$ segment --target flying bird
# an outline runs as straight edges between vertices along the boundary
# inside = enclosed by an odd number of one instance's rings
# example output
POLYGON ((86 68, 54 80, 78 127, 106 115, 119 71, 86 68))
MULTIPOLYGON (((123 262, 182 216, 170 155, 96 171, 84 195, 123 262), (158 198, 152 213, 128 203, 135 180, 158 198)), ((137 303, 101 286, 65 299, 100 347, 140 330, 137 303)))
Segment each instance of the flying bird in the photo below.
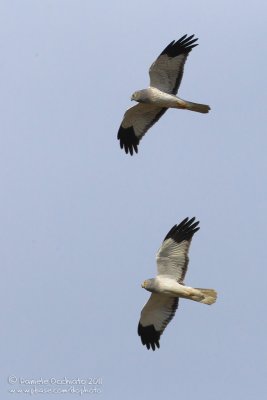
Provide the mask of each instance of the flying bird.
POLYGON ((150 81, 150 86, 146 89, 140 90, 133 93, 131 100, 135 100, 138 104, 128 109, 125 114, 117 135, 121 148, 133 155, 134 151, 138 153, 138 146, 141 139, 151 126, 152 127, 167 110, 169 108, 174 108, 185 109, 202 113, 208 113, 211 108, 207 105, 194 103, 187 101, 175 96, 176 95, 182 79, 184 66, 186 59, 192 48, 199 45, 195 43, 198 39, 192 35, 188 37, 185 35, 177 41, 172 41, 162 52, 149 69, 150 81))
POLYGON ((189 260, 188 253, 191 241, 193 236, 199 229, 199 221, 195 222, 195 218, 190 219, 186 218, 178 225, 174 225, 165 238, 156 256, 157 266, 158 272, 156 278, 145 280, 141 287, 152 293, 148 301, 143 308, 138 326, 138 334, 141 338, 142 343, 148 349, 153 348, 153 352, 159 346, 160 337, 168 324, 174 316, 178 306, 179 298, 183 298, 210 305, 216 301, 217 295, 216 291, 212 289, 204 289, 185 286, 183 282, 185 277, 189 260))

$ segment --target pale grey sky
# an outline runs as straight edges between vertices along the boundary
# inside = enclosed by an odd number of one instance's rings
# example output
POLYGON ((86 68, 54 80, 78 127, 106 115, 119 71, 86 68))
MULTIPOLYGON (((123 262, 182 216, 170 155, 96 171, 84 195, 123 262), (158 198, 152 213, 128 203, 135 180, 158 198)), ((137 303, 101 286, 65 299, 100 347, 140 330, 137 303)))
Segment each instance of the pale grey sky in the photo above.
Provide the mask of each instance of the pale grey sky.
MULTIPOLYGON (((28 394, 8 394, 10 390, 33 388, 34 385, 20 384, 20 379, 85 379, 101 376, 104 384, 96 386, 102 393, 84 393, 83 398, 122 399, 152 399, 182 398, 187 400, 260 399, 266 391, 266 260, 265 251, 267 218, 266 151, 266 69, 266 4, 262 1, 124 1, 97 2, 81 0, 1 0, 0 5, 0 129, 1 135, 0 158, 1 182, 0 214, 1 222, 1 363, 1 398, 28 399, 28 394), (142 281, 156 274, 155 254, 168 229, 187 216, 196 216, 200 221, 200 230, 194 237, 190 251, 190 261, 186 284, 198 287, 215 287, 218 292, 218 302, 211 307, 182 300, 175 317, 162 336, 160 351, 152 352, 143 347, 136 332, 140 311, 149 294, 140 287, 142 281), (187 61, 179 95, 188 100, 210 104, 212 111, 206 115, 177 110, 169 110, 140 143, 139 154, 131 157, 122 151, 115 137, 133 91, 148 86, 148 68, 167 44, 185 34, 195 34, 199 39, 199 46, 193 49, 187 61), (15 384, 7 383, 10 376, 18 379, 15 384)), ((70 392, 63 394, 36 394, 37 398, 80 398, 70 392)), ((52 388, 67 389, 72 385, 54 384, 52 388)))

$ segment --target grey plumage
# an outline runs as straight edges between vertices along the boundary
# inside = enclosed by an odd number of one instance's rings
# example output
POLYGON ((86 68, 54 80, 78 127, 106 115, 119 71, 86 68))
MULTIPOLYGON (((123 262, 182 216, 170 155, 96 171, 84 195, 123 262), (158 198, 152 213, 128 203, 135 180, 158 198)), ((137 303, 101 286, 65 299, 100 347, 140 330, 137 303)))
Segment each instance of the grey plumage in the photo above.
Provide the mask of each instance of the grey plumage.
POLYGON ((152 127, 167 110, 169 108, 176 108, 185 109, 202 113, 206 113, 211 109, 207 105, 190 102, 175 96, 182 80, 184 65, 188 55, 193 48, 199 44, 196 43, 197 39, 192 35, 188 37, 185 35, 177 41, 171 42, 162 52, 149 69, 150 81, 150 86, 146 89, 144 89, 134 92, 131 99, 137 101, 138 104, 128 109, 125 114, 117 135, 121 148, 132 155, 138 152, 138 146, 141 139, 151 126, 152 127))
POLYGON ((155 350, 155 348, 160 346, 159 341, 164 330, 175 314, 179 302, 179 298, 183 298, 199 302, 205 304, 212 304, 216 301, 217 295, 216 291, 212 289, 206 289, 194 288, 184 285, 184 280, 189 261, 188 252, 193 235, 199 230, 199 222, 194 219, 185 218, 179 225, 175 225, 167 234, 156 256, 157 264, 157 274, 156 278, 148 279, 143 282, 142 287, 152 293, 148 301, 143 308, 138 326, 138 334, 141 338, 142 343, 149 349, 155 350))

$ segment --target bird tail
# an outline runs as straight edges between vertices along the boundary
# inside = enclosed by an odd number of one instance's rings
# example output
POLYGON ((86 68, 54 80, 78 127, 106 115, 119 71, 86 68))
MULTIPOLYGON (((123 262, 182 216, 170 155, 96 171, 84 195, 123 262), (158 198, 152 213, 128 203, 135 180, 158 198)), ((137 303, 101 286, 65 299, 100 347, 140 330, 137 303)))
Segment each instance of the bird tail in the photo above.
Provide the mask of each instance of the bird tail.
POLYGON ((206 304, 210 305, 216 302, 217 297, 217 293, 215 290, 211 289, 210 289, 194 288, 199 291, 204 298, 202 296, 202 299, 198 301, 204 304, 206 304))
POLYGON ((208 113, 210 109, 210 106, 208 105, 196 103, 191 102, 187 101, 184 101, 185 108, 184 106, 184 108, 188 110, 197 112, 202 113, 208 113))

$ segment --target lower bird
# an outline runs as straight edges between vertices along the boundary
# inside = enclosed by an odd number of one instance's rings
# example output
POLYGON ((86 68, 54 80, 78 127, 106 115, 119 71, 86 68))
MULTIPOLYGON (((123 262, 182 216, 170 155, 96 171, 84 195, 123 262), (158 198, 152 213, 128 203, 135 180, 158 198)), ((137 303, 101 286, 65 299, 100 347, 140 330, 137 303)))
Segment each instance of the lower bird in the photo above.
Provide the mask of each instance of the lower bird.
POLYGON ((152 293, 148 301, 145 305, 142 310, 138 328, 138 334, 141 338, 142 343, 148 349, 152 348, 154 350, 160 347, 160 337, 168 324, 174 316, 178 305, 179 298, 183 298, 210 305, 214 303, 217 298, 217 294, 214 289, 192 288, 183 284, 189 260, 188 253, 193 235, 199 230, 199 221, 195 222, 195 218, 190 219, 186 218, 178 225, 174 225, 172 229, 167 234, 156 256, 158 273, 156 278, 145 280, 141 287, 152 293))

